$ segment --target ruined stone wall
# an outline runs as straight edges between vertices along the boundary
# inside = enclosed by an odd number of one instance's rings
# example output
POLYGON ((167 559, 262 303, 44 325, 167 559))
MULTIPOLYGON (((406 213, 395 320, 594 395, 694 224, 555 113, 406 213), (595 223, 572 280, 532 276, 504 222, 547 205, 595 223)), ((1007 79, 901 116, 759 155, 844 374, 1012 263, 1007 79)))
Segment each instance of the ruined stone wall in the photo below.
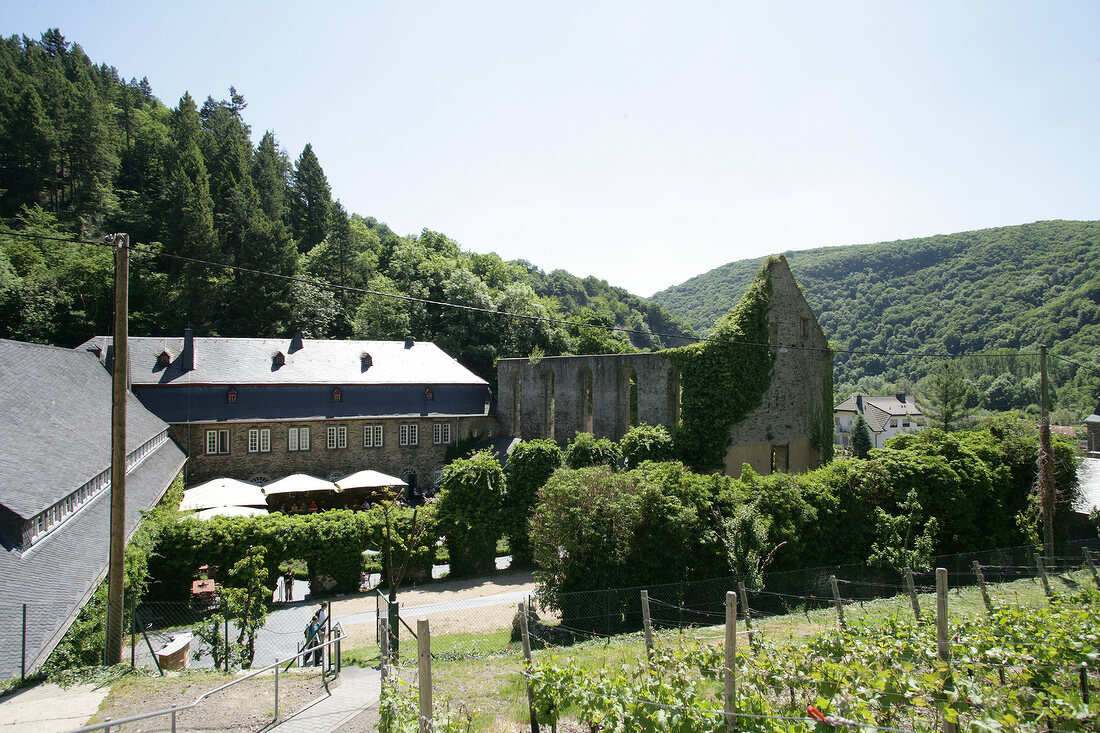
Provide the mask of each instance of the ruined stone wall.
POLYGON ((634 424, 673 425, 678 421, 679 385, 675 369, 661 354, 646 353, 641 354, 546 357, 534 363, 527 359, 499 359, 498 364, 498 411, 501 430, 524 439, 549 438, 562 442, 571 439, 578 430, 618 441, 634 424), (630 388, 633 380, 637 389, 630 388))
POLYGON ((814 444, 812 418, 822 407, 825 376, 832 370, 832 355, 815 315, 802 294, 785 260, 781 258, 771 269, 772 291, 769 313, 771 328, 770 343, 777 348, 769 389, 765 392, 760 406, 731 428, 733 443, 725 459, 726 474, 740 476, 741 464, 747 462, 760 474, 772 473, 774 453, 775 470, 795 472, 816 468, 820 463, 820 448, 814 444))
MULTIPOLYGON (((678 372, 661 353, 640 354, 546 357, 535 363, 527 359, 499 359, 498 364, 498 409, 501 431, 524 439, 551 438, 563 444, 579 430, 618 441, 631 426, 630 376, 635 375, 637 383, 636 423, 678 426, 680 391, 678 372)), ((832 374, 832 355, 816 317, 797 285, 784 258, 780 257, 771 268, 772 290, 769 314, 771 325, 770 343, 777 350, 770 383, 760 405, 731 429, 732 444, 724 460, 725 473, 739 477, 743 463, 748 463, 760 474, 807 471, 820 465, 821 449, 814 439, 814 418, 821 420, 826 377, 832 374)), ((826 415, 828 440, 832 437, 832 409, 826 415)))

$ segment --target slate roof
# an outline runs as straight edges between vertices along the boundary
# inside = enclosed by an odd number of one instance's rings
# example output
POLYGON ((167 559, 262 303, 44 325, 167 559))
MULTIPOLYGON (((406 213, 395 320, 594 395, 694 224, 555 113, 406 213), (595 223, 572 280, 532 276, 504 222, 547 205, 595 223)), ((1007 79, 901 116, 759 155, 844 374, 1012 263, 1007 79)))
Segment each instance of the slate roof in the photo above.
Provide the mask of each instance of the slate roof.
MULTIPOLYGON (((110 466, 111 376, 86 352, 0 340, 0 412, 10 427, 4 451, 0 456, 0 504, 33 516, 110 466)), ((23 603, 27 609, 27 671, 32 671, 45 660, 105 574, 108 555, 110 492, 104 490, 27 550, 0 549, 0 575, 4 582, 0 600, 0 680, 20 673, 23 603)), ((155 505, 184 464, 185 456, 170 439, 150 454, 127 475, 126 533, 129 537, 140 521, 141 511, 155 505)), ((133 399, 128 400, 128 449, 134 449, 168 428, 133 399)))
MULTIPOLYGON (((407 348, 404 341, 328 340, 303 339, 301 348, 293 349, 291 339, 231 338, 194 338, 194 369, 186 372, 182 367, 183 338, 131 337, 128 342, 132 385, 178 384, 239 386, 244 385, 332 384, 340 385, 475 384, 485 386, 489 385, 431 342, 417 342, 407 348), (172 362, 166 367, 157 367, 157 356, 166 351, 172 362), (273 356, 281 351, 286 362, 277 368, 273 363, 273 356), (364 370, 361 357, 364 353, 371 356, 372 365, 364 370)), ((94 337, 77 349, 98 348, 101 360, 105 360, 110 337, 94 337)))
MULTIPOLYGON (((92 355, 81 351, 0 339, 0 420, 6 429, 4 449, 0 453, 0 503, 26 520, 49 507, 109 467, 111 458, 111 378, 92 355)), ((132 451, 165 430, 167 426, 131 396, 127 404, 127 452, 132 451)))
POLYGON ((1097 407, 1093 414, 1086 418, 1085 421, 1086 425, 1093 424, 1100 425, 1100 403, 1098 403, 1097 407))
POLYGON ((911 395, 905 395, 905 400, 899 399, 898 395, 874 396, 853 395, 835 407, 833 412, 844 412, 861 413, 859 403, 862 402, 862 413, 872 432, 877 433, 883 432, 891 418, 908 416, 913 417, 920 417, 921 413, 911 395))

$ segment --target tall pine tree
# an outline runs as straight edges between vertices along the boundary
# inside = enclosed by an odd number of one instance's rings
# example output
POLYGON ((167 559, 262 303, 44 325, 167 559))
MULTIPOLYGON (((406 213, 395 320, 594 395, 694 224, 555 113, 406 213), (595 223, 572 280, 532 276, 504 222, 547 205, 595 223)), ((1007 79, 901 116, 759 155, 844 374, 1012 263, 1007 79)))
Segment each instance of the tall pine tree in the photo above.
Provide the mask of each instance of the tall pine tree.
POLYGON ((326 177, 311 145, 307 143, 294 168, 291 191, 291 214, 292 228, 297 240, 300 253, 307 253, 324 240, 330 223, 331 193, 326 177))

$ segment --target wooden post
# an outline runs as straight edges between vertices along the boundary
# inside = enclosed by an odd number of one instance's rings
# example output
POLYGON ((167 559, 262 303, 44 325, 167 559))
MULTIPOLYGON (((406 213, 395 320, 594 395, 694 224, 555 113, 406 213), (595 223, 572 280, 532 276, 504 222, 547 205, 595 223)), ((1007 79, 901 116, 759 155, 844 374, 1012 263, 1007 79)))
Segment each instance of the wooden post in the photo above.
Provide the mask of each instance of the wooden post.
POLYGON ((1100 576, 1098 576, 1097 570, 1095 565, 1089 548, 1084 548, 1084 555, 1086 563, 1090 570, 1094 579, 1094 583, 1100 588, 1100 576))
POLYGON ((389 643, 390 654, 393 659, 399 658, 399 643, 400 629, 399 602, 395 601, 388 604, 388 626, 391 636, 389 643))
POLYGON ((746 630, 751 630, 751 613, 747 597, 747 592, 745 584, 739 581, 738 584, 738 589, 742 611, 746 624, 746 630))
POLYGON ((648 591, 643 589, 641 592, 641 604, 643 616, 643 622, 645 642, 647 653, 647 657, 652 660, 654 653, 654 645, 648 591))
MULTIPOLYGON (((527 604, 520 602, 518 608, 521 618, 522 643, 524 659, 525 670, 529 675, 532 665, 532 660, 530 638, 528 621, 527 604)), ((532 686, 529 678, 525 678, 526 682, 529 708, 529 714, 531 733, 539 733, 539 725, 532 686)))
POLYGON ((972 564, 973 569, 982 595, 983 601, 989 615, 993 615, 993 607, 990 599, 982 570, 980 565, 976 559, 972 564))
POLYGON ((835 575, 831 575, 830 579, 834 600, 834 604, 836 608, 839 626, 843 629, 845 626, 845 620, 843 610, 843 603, 839 591, 838 582, 835 575))
POLYGON ((109 524, 108 602, 104 657, 106 666, 121 663, 123 638, 124 598, 124 573, 126 482, 126 409, 128 378, 128 262, 129 239, 127 234, 115 234, 113 241, 115 265, 112 412, 111 468, 111 484, 109 524))
POLYGON ((1040 370, 1041 380, 1039 437, 1040 441, 1038 485, 1042 523, 1044 550, 1048 555, 1053 555, 1054 551, 1053 527, 1055 507, 1054 459, 1050 433, 1048 373, 1047 368, 1047 346, 1040 345, 1040 370))
POLYGON ((389 654, 389 623, 388 618, 383 618, 380 622, 381 633, 380 634, 380 669, 382 686, 384 689, 388 676, 389 654))
POLYGON ((1044 589, 1045 594, 1049 600, 1052 596, 1051 590, 1043 562, 1039 553, 1033 551, 1034 560, 1044 589))
POLYGON ((418 671, 419 703, 419 733, 429 733, 432 729, 432 672, 429 622, 427 618, 419 618, 417 623, 418 671))
POLYGON ((1079 667, 1079 676, 1082 699, 1082 702, 1087 706, 1090 702, 1090 695, 1088 683, 1088 664, 1083 661, 1079 667))
MULTIPOLYGON (((948 618, 948 574, 946 568, 937 568, 936 573, 937 601, 937 648, 939 661, 944 665, 940 675, 946 690, 950 684, 950 652, 948 618)), ((949 721, 945 718, 943 724, 943 733, 957 733, 957 724, 949 721)))
POLYGON ((726 595, 725 652, 725 667, 724 671, 725 693, 725 714, 727 731, 735 730, 736 724, 734 715, 736 711, 736 682, 735 671, 736 667, 737 609, 737 598, 734 592, 728 591, 726 595))
POLYGON ((919 623, 921 619, 921 614, 919 602, 916 592, 912 570, 907 567, 904 570, 905 579, 907 588, 914 614, 915 620, 919 623))
POLYGON ((279 676, 280 672, 279 670, 280 664, 279 659, 276 655, 275 661, 274 674, 275 674, 274 687, 274 691, 275 703, 273 720, 278 720, 279 714, 279 676))

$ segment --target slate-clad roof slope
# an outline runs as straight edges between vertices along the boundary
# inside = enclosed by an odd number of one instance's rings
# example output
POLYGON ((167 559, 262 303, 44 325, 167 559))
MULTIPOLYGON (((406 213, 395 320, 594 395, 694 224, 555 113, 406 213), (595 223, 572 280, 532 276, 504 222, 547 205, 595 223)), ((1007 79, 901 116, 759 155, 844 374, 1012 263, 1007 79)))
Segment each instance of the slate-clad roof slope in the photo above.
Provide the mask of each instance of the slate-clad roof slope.
MULTIPOLYGON (((129 344, 132 385, 201 384, 234 386, 245 385, 327 384, 393 385, 408 384, 488 384, 431 342, 416 342, 408 349, 404 341, 328 340, 304 339, 300 349, 292 349, 291 339, 227 338, 194 337, 194 370, 183 371, 180 356, 184 347, 184 338, 130 337, 129 344), (172 362, 166 367, 157 367, 157 356, 166 351, 172 362), (273 355, 282 352, 286 362, 277 368, 273 363, 273 355), (370 354, 372 365, 363 369, 362 354, 370 354)), ((105 359, 109 337, 95 337, 76 350, 98 347, 101 359, 105 359)))
MULTIPOLYGON (((0 339, 0 417, 5 427, 4 447, 0 454, 0 503, 26 520, 45 509, 110 467, 111 447, 112 378, 95 358, 87 352, 0 339)), ((130 396, 127 402, 127 452, 134 450, 169 427, 130 396)))
POLYGON ((1100 403, 1098 403, 1097 407, 1093 414, 1086 418, 1085 421, 1086 424, 1100 424, 1100 403))
POLYGON ((872 406, 886 413, 890 416, 920 416, 921 412, 918 406, 910 395, 906 395, 905 401, 899 400, 896 395, 877 396, 873 395, 866 396, 852 395, 834 408, 834 412, 848 412, 859 413, 857 400, 861 399, 864 406, 872 406))
MULTIPOLYGON (((20 673, 22 604, 27 603, 27 673, 42 663, 70 625, 80 607, 105 575, 108 555, 110 494, 104 491, 25 553, 0 550, 0 575, 3 579, 3 591, 0 595, 0 680, 20 673)), ((182 467, 186 457, 170 439, 142 461, 127 475, 126 533, 128 537, 138 525, 142 511, 155 505, 182 467)), ((91 362, 101 373, 103 368, 91 362)))
POLYGON ((135 385, 134 392, 146 407, 166 422, 173 423, 284 421, 409 417, 466 416, 485 414, 489 391, 487 385, 436 385, 432 387, 432 399, 425 398, 425 385, 348 386, 344 384, 340 403, 332 400, 332 385, 237 386, 238 402, 227 402, 227 386, 184 386, 158 387, 135 385))

